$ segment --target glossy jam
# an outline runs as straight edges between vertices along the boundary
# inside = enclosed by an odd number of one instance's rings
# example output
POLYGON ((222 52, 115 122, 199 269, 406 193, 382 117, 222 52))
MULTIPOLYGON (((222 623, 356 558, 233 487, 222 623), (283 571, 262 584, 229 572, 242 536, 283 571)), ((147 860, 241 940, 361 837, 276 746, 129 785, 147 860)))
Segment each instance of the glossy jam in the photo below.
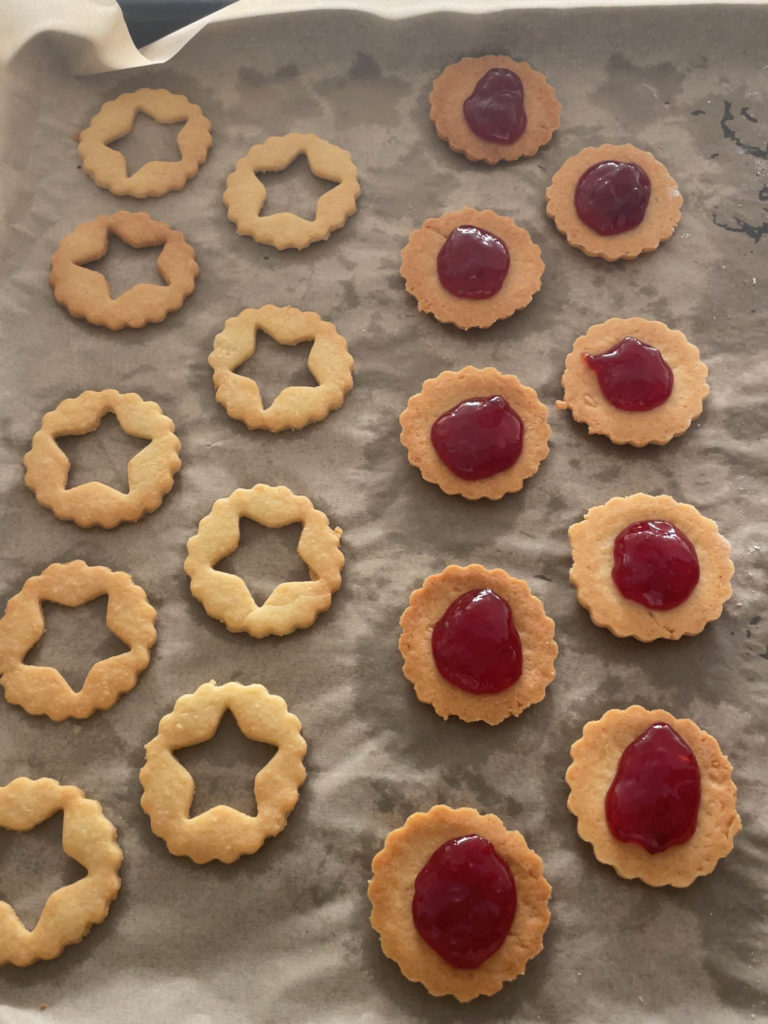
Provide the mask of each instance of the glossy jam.
POLYGON ((481 299, 491 297, 500 290, 508 273, 510 260, 508 251, 503 241, 495 235, 471 225, 463 225, 454 229, 443 244, 437 256, 437 270, 439 279, 443 287, 458 298, 481 299))
POLYGON ((696 829, 700 796, 700 772, 695 756, 690 748, 671 726, 660 722, 654 724, 623 751, 614 780, 606 796, 605 811, 611 834, 620 841, 638 843, 649 853, 656 854, 690 839, 696 829))
POLYGON ((466 592, 453 602, 432 630, 432 651, 436 666, 441 676, 455 686, 473 694, 488 694, 500 692, 515 683, 521 675, 523 663, 521 641, 514 624, 511 610, 507 602, 490 588, 466 592))
POLYGON ((415 879, 412 912, 414 924, 420 936, 452 967, 468 969, 478 967, 500 947, 510 930, 516 912, 516 891, 513 877, 507 865, 497 854, 491 842, 477 835, 466 835, 448 841, 437 849, 415 879))
POLYGON ((637 521, 622 531, 614 541, 614 563, 612 575, 615 584, 623 596, 650 609, 665 610, 678 606, 688 598, 699 581, 700 570, 695 548, 684 532, 665 520, 637 521))
POLYGON ((588 367, 596 373, 600 389, 608 402, 621 411, 639 412, 651 410, 663 404, 672 393, 674 378, 672 371, 658 349, 632 337, 625 337, 618 345, 601 354, 584 353, 583 358, 588 367))
POLYGON ((528 124, 524 104, 524 88, 521 79, 515 72, 505 68, 492 68, 478 81, 471 95, 464 101, 463 111, 466 122, 474 134, 487 141, 502 144, 511 144, 519 139, 528 124))
POLYGON ((456 475, 463 479, 474 480, 490 477, 511 467, 518 459, 522 451, 524 438, 524 423, 501 395, 469 398, 438 417, 431 428, 431 441, 441 461, 456 475))
POLYGON ((582 222, 601 235, 615 235, 636 227, 643 220, 649 201, 651 189, 650 181, 645 171, 636 164, 612 161, 606 161, 591 166, 581 177, 576 187, 574 199, 577 213, 582 222))

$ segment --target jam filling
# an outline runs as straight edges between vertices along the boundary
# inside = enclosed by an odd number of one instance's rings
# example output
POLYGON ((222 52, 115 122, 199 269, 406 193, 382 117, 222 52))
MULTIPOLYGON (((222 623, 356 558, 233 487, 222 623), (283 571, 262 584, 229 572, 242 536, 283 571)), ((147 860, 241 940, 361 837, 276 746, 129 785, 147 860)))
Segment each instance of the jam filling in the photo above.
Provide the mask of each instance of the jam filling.
POLYGON ((613 580, 623 597, 655 610, 667 610, 678 606, 688 598, 698 583, 700 575, 699 564, 695 548, 684 532, 665 520, 637 521, 622 531, 614 541, 614 564, 612 572, 613 580))
POLYGON ((463 225, 454 229, 443 244, 437 256, 437 270, 439 279, 443 287, 458 298, 481 299, 491 297, 501 289, 509 269, 510 259, 508 249, 502 240, 492 233, 470 225, 463 225))
POLYGON ((456 475, 463 479, 474 480, 490 477, 513 466, 522 452, 524 437, 524 422, 501 395, 474 397, 460 403, 437 418, 431 428, 431 441, 441 461, 456 475))
POLYGON ((523 664, 522 647, 520 637, 514 625, 512 613, 508 603, 490 588, 466 592, 453 602, 432 630, 432 652, 438 672, 449 683, 472 694, 496 694, 514 684, 521 676, 523 664))
POLYGON ((606 796, 605 811, 611 833, 619 841, 640 844, 649 854, 656 854, 690 839, 696 829, 700 796, 700 772, 695 756, 690 748, 670 725, 658 722, 652 725, 639 737, 626 747, 621 757, 615 777, 606 796))
POLYGON ((491 842, 477 835, 467 835, 447 841, 435 851, 415 879, 412 912, 415 928, 427 944, 454 968, 475 969, 491 956, 503 943, 510 930, 516 912, 516 891, 514 879, 505 861, 500 858, 491 842))
POLYGON ((466 122, 475 135, 491 143, 510 144, 518 140, 525 130, 527 123, 527 118, 524 106, 524 87, 521 79, 515 72, 505 68, 492 68, 479 79, 471 95, 464 101, 463 111, 466 122))
POLYGON ((633 163, 606 161, 594 165, 586 170, 577 183, 574 199, 577 213, 582 222, 600 235, 616 235, 636 227, 643 219, 649 202, 651 186, 648 176, 644 169, 633 163))
POLYGON ((629 335, 611 349, 601 354, 583 354, 584 363, 596 373, 601 391, 608 402, 621 411, 638 412, 651 410, 664 403, 672 393, 674 378, 672 371, 659 350, 629 335))

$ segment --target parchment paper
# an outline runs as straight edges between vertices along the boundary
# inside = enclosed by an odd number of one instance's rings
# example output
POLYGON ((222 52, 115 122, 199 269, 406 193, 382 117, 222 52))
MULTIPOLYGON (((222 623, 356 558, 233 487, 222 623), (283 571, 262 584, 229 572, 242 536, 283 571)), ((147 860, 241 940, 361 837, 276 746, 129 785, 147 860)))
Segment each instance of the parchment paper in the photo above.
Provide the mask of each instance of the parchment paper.
MULTIPOLYGON (((55 962, 0 970, 0 1022, 38 1020, 42 1002, 49 1021, 191 1022, 596 1021, 739 1021, 766 1018, 766 730, 768 726, 765 525, 765 349, 768 156, 765 51, 768 9, 522 11, 483 17, 438 16, 388 23, 364 14, 311 13, 206 28, 168 65, 77 80, 43 37, 28 44, 9 69, 4 86, 0 526, 3 602, 49 562, 78 558, 131 572, 158 609, 158 643, 138 686, 112 709, 80 724, 33 718, 17 707, 0 707, 0 777, 52 775, 100 800, 125 850, 122 891, 107 920, 55 962), (367 920, 369 863, 389 830, 438 801, 497 813, 541 855, 554 891, 544 952, 498 996, 461 1008, 451 999, 434 1000, 383 957, 367 920), (733 763, 744 827, 731 856, 685 891, 652 890, 597 863, 566 809, 568 751, 586 721, 635 702, 691 717, 716 736, 733 763), (178 696, 211 679, 264 683, 301 718, 309 746, 307 783, 283 834, 232 866, 198 866, 168 853, 139 807, 142 749, 178 696), (496 728, 439 720, 403 680, 397 645, 399 615, 427 574, 476 560, 527 579, 557 624, 558 674, 544 702, 496 728), (721 619, 696 638, 644 646, 592 626, 568 582, 567 527, 593 505, 640 490, 669 493, 714 518, 734 548, 734 594, 721 619), (260 641, 228 634, 191 596, 182 567, 186 542, 215 499, 260 481, 308 495, 342 529, 347 565, 331 610, 306 632, 260 641), (58 522, 23 485, 22 457, 45 411, 84 389, 114 386, 159 402, 181 436, 183 468, 160 511, 110 532, 58 522), (551 410, 553 452, 520 494, 492 503, 451 498, 420 479, 399 444, 398 414, 426 377, 467 364, 494 365, 536 388, 551 410), (638 451, 613 446, 554 409, 565 355, 577 335, 608 316, 661 318, 693 339, 709 366, 712 391, 697 425, 665 448, 638 451), (267 302, 319 311, 347 337, 357 365, 355 389, 327 420, 290 436, 249 432, 216 404, 206 358, 226 318, 267 302), (76 224, 119 208, 143 209, 185 231, 202 268, 196 292, 165 324, 114 334, 73 319, 53 300, 47 281, 50 254, 76 224), (398 276, 400 248, 421 220, 465 203, 509 214, 530 231, 547 262, 543 288, 528 309, 484 332, 460 332, 418 312, 398 276), (543 192, 554 171, 579 147, 629 140, 664 159, 686 197, 682 222, 671 242, 631 264, 606 265, 570 249, 543 213, 543 192), (252 144, 287 131, 313 131, 352 151, 363 185, 359 213, 328 241, 301 253, 277 252, 237 236, 220 201, 225 177, 252 144), (215 146, 200 173, 182 192, 154 200, 115 199, 80 171, 73 139, 107 98, 143 85, 164 86, 198 101, 213 123, 215 146), (562 129, 537 157, 494 169, 470 164, 437 139, 426 114, 431 79, 460 56, 506 51, 546 72, 563 102, 562 129)), ((254 536, 253 579, 262 565, 273 584, 298 568, 285 543, 254 536)), ((15 857, 2 860, 4 893, 38 865, 15 836, 15 857)), ((83 658, 101 634, 81 626, 66 639, 61 619, 58 644, 66 657, 83 658)), ((226 777, 242 796, 253 771, 242 746, 226 777)), ((105 442, 101 465, 119 466, 105 442)))

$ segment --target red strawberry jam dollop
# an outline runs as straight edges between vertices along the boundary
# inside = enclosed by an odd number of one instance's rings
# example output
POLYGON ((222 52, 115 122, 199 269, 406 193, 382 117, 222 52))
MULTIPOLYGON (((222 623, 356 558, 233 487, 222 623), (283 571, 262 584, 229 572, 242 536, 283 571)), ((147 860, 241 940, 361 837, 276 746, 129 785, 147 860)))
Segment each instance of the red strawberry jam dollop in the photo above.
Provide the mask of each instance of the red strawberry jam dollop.
POLYGON ((503 241, 492 233, 471 225, 462 225, 452 230, 437 255, 437 271, 440 282, 445 289, 458 298, 482 299, 491 297, 500 290, 508 273, 510 262, 509 252, 503 241))
POLYGON ((700 574, 699 563, 695 548, 684 532, 666 520, 651 520, 632 523, 617 536, 614 545, 613 581, 624 597, 653 610, 667 610, 678 606, 688 598, 699 581, 700 574))
POLYGON ((689 840, 696 829, 700 796, 700 771, 693 751, 672 727, 665 723, 657 722, 626 747, 621 757, 616 774, 606 797, 605 812, 611 833, 618 841, 638 843, 650 854, 656 854, 689 840))
POLYGON ((516 912, 516 891, 514 879, 506 863, 496 852, 491 841, 473 834, 450 839, 435 851, 415 879, 412 912, 415 928, 425 942, 454 968, 475 969, 499 949, 510 930, 516 912))
POLYGON ((432 652, 438 672, 449 683, 472 694, 491 694, 500 692, 517 682, 522 672, 523 662, 521 639, 515 627, 511 610, 506 601, 490 588, 466 592, 453 602, 432 630, 432 652))
POLYGON ((431 442, 441 460, 451 472, 463 479, 470 480, 484 479, 510 468, 518 459, 522 451, 524 438, 524 425, 522 420, 501 395, 468 398, 436 418, 431 429, 431 442))
POLYGON ((673 372, 659 350, 629 335, 611 349, 600 354, 584 353, 583 358, 588 367, 596 373, 600 388, 607 401, 616 408, 623 411, 636 412, 648 411, 664 403, 671 396, 674 380, 673 372))
POLYGON ((577 184, 574 199, 577 214, 584 224, 602 236, 619 234, 639 225, 644 218, 650 197, 651 183, 644 169, 633 163, 613 161, 604 161, 591 166, 582 175, 577 184))
POLYGON ((498 67, 491 69, 480 78, 470 96, 464 101, 463 108, 464 118, 474 134, 491 143, 510 144, 518 140, 525 130, 527 123, 527 118, 524 105, 524 86, 519 76, 510 69, 498 67))

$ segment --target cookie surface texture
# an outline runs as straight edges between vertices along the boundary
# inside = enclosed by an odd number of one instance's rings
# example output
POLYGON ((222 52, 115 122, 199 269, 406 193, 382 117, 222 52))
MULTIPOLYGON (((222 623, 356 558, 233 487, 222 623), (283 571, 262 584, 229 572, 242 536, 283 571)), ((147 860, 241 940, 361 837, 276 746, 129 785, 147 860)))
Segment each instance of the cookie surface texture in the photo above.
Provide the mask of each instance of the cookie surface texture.
POLYGON ((383 953, 396 962, 405 977, 421 984, 434 996, 451 995, 462 1003, 482 995, 494 995, 507 982, 524 973, 527 963, 543 949, 543 937, 550 920, 548 905, 551 889, 543 874, 542 860, 527 845, 521 833, 507 830, 498 817, 469 808, 452 808, 439 804, 428 811, 411 815, 403 826, 389 833, 383 848, 373 859, 368 894, 372 907, 371 924, 379 934, 383 953), (509 933, 500 947, 477 968, 461 969, 453 967, 423 940, 414 926, 411 907, 416 877, 434 852, 444 843, 466 835, 477 835, 491 842, 497 855, 506 863, 514 879, 517 896, 517 907, 509 933))
POLYGON ((97 710, 105 710, 113 706, 121 695, 132 689, 149 662, 149 652, 156 639, 155 623, 156 613, 142 588, 135 584, 127 573, 113 571, 103 566, 91 566, 79 560, 70 563, 49 565, 42 573, 27 580, 21 591, 9 600, 4 615, 0 620, 0 684, 9 703, 19 705, 31 715, 45 715, 55 721, 87 718, 97 710), (52 602, 67 607, 78 607, 102 595, 107 595, 106 623, 111 632, 127 646, 129 650, 95 663, 89 670, 81 689, 75 692, 55 667, 25 664, 24 659, 45 632, 43 602, 52 602))
POLYGON ((64 400, 52 411, 45 414, 40 428, 33 437, 31 447, 24 457, 26 471, 25 482, 42 506, 52 509, 57 518, 72 521, 82 527, 100 526, 109 530, 124 522, 134 522, 160 506, 164 497, 172 488, 175 474, 182 464, 178 454, 181 446, 172 421, 155 402, 142 400, 136 393, 123 394, 111 389, 104 391, 87 391, 74 398, 64 400), (129 489, 127 493, 93 480, 71 488, 66 487, 71 463, 56 441, 56 437, 82 435, 95 431, 104 415, 112 412, 126 434, 145 440, 149 443, 130 459, 127 466, 129 489))
POLYGON ((176 311, 194 290, 199 268, 196 262, 194 249, 186 241, 182 233, 142 212, 121 211, 110 215, 103 215, 81 225, 62 239, 51 260, 50 282, 56 299, 72 316, 115 331, 128 327, 135 328, 163 321, 169 313, 176 311), (108 250, 111 234, 133 248, 162 247, 157 259, 157 269, 166 284, 138 283, 113 299, 105 275, 88 268, 87 264, 103 257, 108 250))
POLYGON ((447 67, 434 82, 430 97, 430 116, 439 137, 447 142, 451 149, 464 155, 472 161, 481 161, 494 165, 501 161, 514 161, 522 157, 531 156, 548 143, 559 125, 561 107, 554 90, 543 75, 524 62, 515 61, 503 55, 464 59, 447 67), (488 141, 474 133, 464 117, 463 105, 485 74, 495 68, 502 68, 514 72, 521 80, 524 90, 524 101, 527 123, 524 131, 516 141, 506 144, 488 141))
POLYGON ((671 237, 680 219, 683 200, 676 183, 667 170, 653 155, 630 144, 617 145, 605 144, 598 147, 586 148, 567 160, 555 174, 546 192, 546 211, 570 244, 590 256, 600 257, 610 262, 622 259, 634 259, 643 253, 656 250, 661 243, 671 237), (637 226, 614 235, 601 235, 582 221, 577 213, 574 199, 576 188, 583 174, 593 166, 603 162, 631 163, 642 169, 650 180, 650 198, 642 220, 637 226))
POLYGON ((554 638, 554 622, 546 614, 540 600, 534 596, 525 582, 510 576, 501 569, 489 570, 477 563, 466 567, 451 565, 441 573, 428 577, 420 588, 412 592, 409 604, 400 619, 401 633, 399 647, 403 660, 403 673, 412 684, 419 700, 431 706, 444 720, 453 715, 467 722, 480 721, 495 725, 511 716, 517 717, 528 707, 544 699, 546 688, 555 676, 554 664, 558 650, 554 638), (522 673, 515 683, 497 693, 475 694, 453 685, 440 674, 432 650, 432 631, 453 603, 465 593, 490 589, 508 604, 522 647, 522 673))
POLYGON ((83 940, 93 925, 103 921, 120 888, 119 870, 123 859, 121 850, 116 841, 116 827, 104 816, 99 802, 88 798, 76 787, 59 783, 49 778, 32 779, 20 777, 0 788, 0 828, 21 832, 30 831, 59 811, 63 812, 62 841, 63 852, 87 870, 87 875, 75 882, 57 889, 48 897, 34 929, 28 931, 8 903, 0 900, 0 964, 12 963, 17 966, 27 966, 39 960, 50 960, 59 956, 66 946, 83 940))
POLYGON ((469 206, 427 220, 411 234, 402 252, 401 273, 407 290, 417 301, 419 310, 429 313, 439 321, 453 324, 461 329, 485 328, 527 306, 540 289, 544 266, 540 249, 532 240, 528 232, 513 221, 490 210, 479 211, 469 206), (509 254, 509 268, 500 289, 488 298, 468 298, 454 295, 441 284, 437 267, 438 254, 455 228, 470 226, 494 235, 503 242, 509 254))
POLYGON ((273 432, 296 430, 323 419, 332 411, 340 407, 353 384, 352 372, 354 364, 345 340, 331 323, 322 320, 318 314, 287 307, 267 305, 256 309, 247 309, 227 320, 223 331, 216 336, 213 351, 207 360, 212 368, 217 400, 232 418, 242 421, 251 429, 266 429, 273 432), (306 342, 312 342, 307 361, 307 367, 317 382, 316 386, 293 386, 284 388, 265 409, 258 382, 235 371, 256 352, 259 330, 281 346, 291 346, 306 342))
POLYGON ((678 639, 682 636, 699 634, 708 623, 720 617, 723 605, 732 594, 730 581, 735 568, 729 557, 730 545, 719 533, 716 523, 702 515, 694 506, 677 502, 668 495, 652 496, 641 493, 626 497, 617 497, 588 511, 582 521, 571 526, 568 532, 572 550, 573 563, 570 572, 570 581, 576 588, 579 603, 586 608, 594 624, 609 629, 614 635, 648 642, 658 639, 678 639), (648 608, 623 596, 612 579, 615 537, 632 524, 652 520, 667 521, 683 532, 695 548, 700 574, 698 582, 689 597, 676 607, 665 610, 648 608))
POLYGON ((142 88, 106 102, 80 135, 78 150, 83 169, 99 186, 119 196, 128 195, 136 198, 157 197, 182 188, 190 178, 194 177, 205 160, 212 141, 209 121, 203 114, 201 108, 183 96, 161 89, 142 88), (110 144, 132 132, 137 113, 146 114, 159 124, 183 123, 176 138, 180 156, 176 161, 150 160, 132 174, 128 175, 125 157, 117 150, 110 148, 110 144))
POLYGON ((250 489, 238 489, 228 497, 217 500, 209 514, 201 520, 198 531, 187 543, 188 555, 184 565, 193 595, 201 602, 209 615, 223 623, 232 632, 246 632, 257 638, 273 635, 283 635, 311 626, 319 615, 330 607, 332 596, 340 587, 344 557, 340 549, 341 528, 331 529, 326 515, 314 507, 308 498, 296 495, 286 487, 258 484, 250 489), (295 523, 303 525, 297 548, 298 553, 307 566, 310 580, 280 583, 261 605, 257 605, 243 580, 231 573, 217 571, 214 566, 237 548, 240 538, 239 523, 241 515, 268 528, 278 528, 295 523))
POLYGON ((332 232, 340 228, 355 211, 360 189, 356 168, 349 152, 312 134, 292 134, 269 138, 263 143, 254 146, 237 163, 235 169, 228 177, 223 199, 228 211, 228 217, 236 226, 237 234, 250 236, 256 241, 279 249, 303 249, 315 242, 326 240, 332 232), (311 172, 318 178, 336 183, 317 200, 315 216, 311 221, 286 211, 262 216, 261 211, 267 198, 267 189, 258 177, 259 173, 285 170, 301 154, 305 155, 311 172))
POLYGON ((400 440, 407 450, 409 462, 417 468, 426 481, 436 484, 445 494, 459 494, 470 501, 485 498, 497 500, 507 494, 519 491, 527 480, 537 472, 541 463, 549 453, 550 430, 546 408, 539 400, 535 390, 521 383, 516 376, 502 373, 491 367, 481 369, 469 366, 459 371, 444 371, 437 377, 425 381, 420 392, 411 397, 399 420, 401 427, 400 440), (506 469, 479 479, 465 479, 455 473, 442 461, 432 441, 432 427, 437 419, 464 401, 499 395, 522 420, 524 429, 522 451, 514 463, 506 469))
POLYGON ((299 719, 288 711, 284 699, 269 693, 261 684, 243 685, 235 681, 220 685, 212 680, 178 699, 172 712, 161 718, 156 737, 145 746, 146 760, 139 775, 143 790, 141 805, 149 817, 152 832, 164 840, 171 854, 188 857, 200 865, 215 859, 230 864, 240 857, 258 851, 266 839, 281 832, 299 796, 299 789, 306 777, 303 761, 306 750, 299 719), (194 780, 174 755, 174 751, 202 743, 214 736, 223 715, 229 709, 244 736, 256 742, 269 744, 278 748, 271 759, 255 776, 253 787, 257 808, 255 815, 245 814, 227 805, 218 805, 193 817, 189 817, 194 795, 194 780))
POLYGON ((704 399, 710 391, 707 382, 707 368, 700 358, 699 350, 679 331, 671 329, 661 322, 635 317, 625 319, 613 318, 589 328, 586 334, 578 338, 566 359, 562 383, 565 397, 556 403, 559 409, 570 409, 575 421, 586 424, 590 434, 604 434, 614 443, 643 447, 651 444, 662 445, 683 433, 702 412, 704 399), (585 362, 584 355, 599 355, 611 350, 626 337, 634 338, 657 350, 673 374, 672 394, 661 405, 646 411, 628 411, 616 408, 603 394, 596 374, 585 362))
POLYGON ((731 778, 731 765, 714 738, 689 719, 679 719, 662 709, 651 710, 635 705, 623 710, 609 710, 600 720, 586 723, 582 737, 571 746, 572 762, 565 775, 570 789, 568 808, 577 818, 579 836, 592 845, 597 860, 612 867, 624 879, 638 878, 650 886, 688 887, 697 877, 709 874, 720 860, 729 854, 742 823, 736 809, 737 790, 731 778), (653 725, 659 723, 669 725, 690 748, 699 766, 701 789, 696 831, 686 842, 652 854, 635 842, 622 842, 612 835, 605 815, 605 800, 624 750, 653 725))

